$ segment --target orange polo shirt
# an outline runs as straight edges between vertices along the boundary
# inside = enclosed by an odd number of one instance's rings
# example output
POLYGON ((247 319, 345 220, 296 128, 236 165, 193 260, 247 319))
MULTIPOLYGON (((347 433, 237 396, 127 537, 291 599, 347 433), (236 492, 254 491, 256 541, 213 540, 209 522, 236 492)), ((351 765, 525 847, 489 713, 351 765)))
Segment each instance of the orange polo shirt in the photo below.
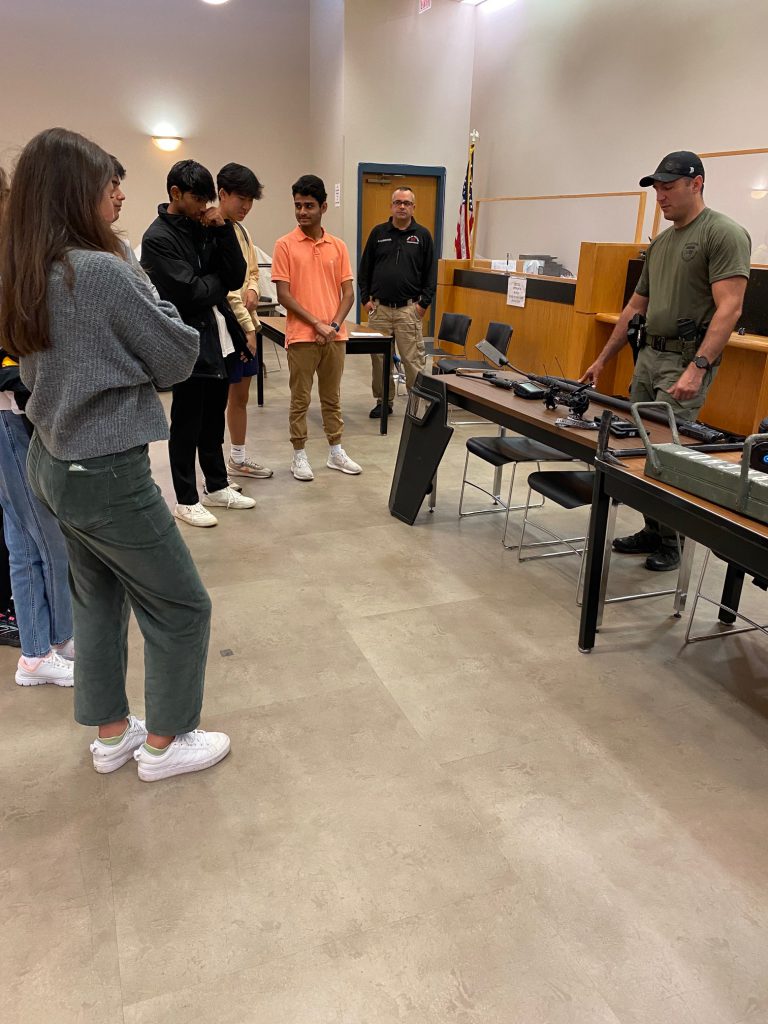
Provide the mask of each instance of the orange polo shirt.
MULTIPOLYGON (((331 323, 339 306, 342 283, 353 279, 348 251, 344 242, 324 231, 322 236, 316 243, 297 226, 293 231, 277 240, 274 249, 272 267, 272 282, 282 281, 287 283, 294 298, 306 310, 325 323, 331 323)), ((315 342, 315 329, 288 310, 286 330, 286 344, 298 342, 315 342)), ((342 323, 337 340, 347 340, 346 325, 342 323)))

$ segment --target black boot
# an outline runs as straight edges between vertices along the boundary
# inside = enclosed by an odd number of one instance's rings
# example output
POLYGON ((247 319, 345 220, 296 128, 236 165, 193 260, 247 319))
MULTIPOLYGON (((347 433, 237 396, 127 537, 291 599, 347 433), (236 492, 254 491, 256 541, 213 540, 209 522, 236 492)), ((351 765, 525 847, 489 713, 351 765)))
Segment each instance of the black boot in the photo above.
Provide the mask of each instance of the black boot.
POLYGON ((648 570, 658 572, 672 571, 679 568, 680 560, 679 553, 676 545, 674 546, 661 546, 656 553, 649 556, 645 562, 645 566, 648 570))
POLYGON ((661 546, 661 539, 659 534, 646 530, 642 530, 634 534, 624 537, 614 538, 612 546, 613 550, 619 553, 634 554, 651 554, 657 552, 661 546))
MULTIPOLYGON (((375 407, 371 410, 369 414, 369 418, 381 418, 382 414, 382 403, 377 403, 375 407)), ((388 414, 393 414, 393 405, 388 403, 388 414)))

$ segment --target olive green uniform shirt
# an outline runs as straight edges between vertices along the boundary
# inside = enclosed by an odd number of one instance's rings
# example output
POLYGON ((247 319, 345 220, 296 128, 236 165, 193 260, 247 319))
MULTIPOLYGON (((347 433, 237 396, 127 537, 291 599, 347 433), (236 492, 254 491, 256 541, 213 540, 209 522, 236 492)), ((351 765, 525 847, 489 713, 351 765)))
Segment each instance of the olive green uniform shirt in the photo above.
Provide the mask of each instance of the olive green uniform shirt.
POLYGON ((647 334, 676 339, 679 335, 677 319, 690 318, 699 327, 709 322, 716 311, 711 285, 717 281, 737 276, 750 277, 751 239, 746 230, 730 218, 706 207, 696 219, 682 229, 667 228, 650 243, 636 293, 649 299, 647 314, 647 334))

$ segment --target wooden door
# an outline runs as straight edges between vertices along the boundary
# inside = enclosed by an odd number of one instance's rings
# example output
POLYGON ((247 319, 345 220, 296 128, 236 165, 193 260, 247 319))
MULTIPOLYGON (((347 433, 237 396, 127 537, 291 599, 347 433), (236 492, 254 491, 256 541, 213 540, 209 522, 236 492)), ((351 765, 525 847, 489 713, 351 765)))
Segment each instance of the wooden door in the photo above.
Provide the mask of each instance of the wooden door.
MULTIPOLYGON (((391 214, 391 197, 395 189, 409 188, 413 190, 416 204, 414 212, 414 219, 429 230, 434 241, 436 236, 437 220, 438 177, 433 175, 365 172, 363 176, 361 212, 361 229, 360 234, 363 248, 373 227, 388 220, 391 214)), ((425 317, 424 334, 434 333, 432 327, 428 325, 425 317)), ((432 323, 434 304, 430 312, 430 324, 432 323)), ((359 309, 358 314, 358 323, 362 314, 359 309)), ((436 251, 436 259, 440 256, 436 251)))

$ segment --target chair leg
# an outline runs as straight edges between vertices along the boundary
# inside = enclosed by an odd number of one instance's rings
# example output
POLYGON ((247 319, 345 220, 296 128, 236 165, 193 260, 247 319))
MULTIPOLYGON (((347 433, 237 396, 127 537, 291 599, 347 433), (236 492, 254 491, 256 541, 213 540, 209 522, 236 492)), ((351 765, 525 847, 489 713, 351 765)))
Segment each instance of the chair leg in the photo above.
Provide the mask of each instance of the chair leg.
POLYGON ((515 478, 517 463, 512 462, 512 470, 507 501, 507 505, 504 530, 502 538, 502 546, 509 551, 513 546, 507 544, 507 536, 509 521, 509 516, 511 505, 512 488, 513 488, 515 478))
POLYGON ((519 542, 517 550, 517 558, 519 564, 522 560, 522 553, 526 529, 528 522, 528 515, 531 493, 531 488, 529 485, 527 493, 522 522, 522 528, 519 542))
POLYGON ((460 493, 460 497, 458 515, 460 519, 463 514, 463 500, 467 478, 467 471, 469 454, 469 450, 466 450, 465 463, 463 474, 462 484, 460 493))
POLYGON ((690 585, 690 578, 696 545, 690 538, 686 538, 686 543, 682 547, 681 558, 675 595, 674 610, 675 617, 680 618, 685 607, 690 585))

